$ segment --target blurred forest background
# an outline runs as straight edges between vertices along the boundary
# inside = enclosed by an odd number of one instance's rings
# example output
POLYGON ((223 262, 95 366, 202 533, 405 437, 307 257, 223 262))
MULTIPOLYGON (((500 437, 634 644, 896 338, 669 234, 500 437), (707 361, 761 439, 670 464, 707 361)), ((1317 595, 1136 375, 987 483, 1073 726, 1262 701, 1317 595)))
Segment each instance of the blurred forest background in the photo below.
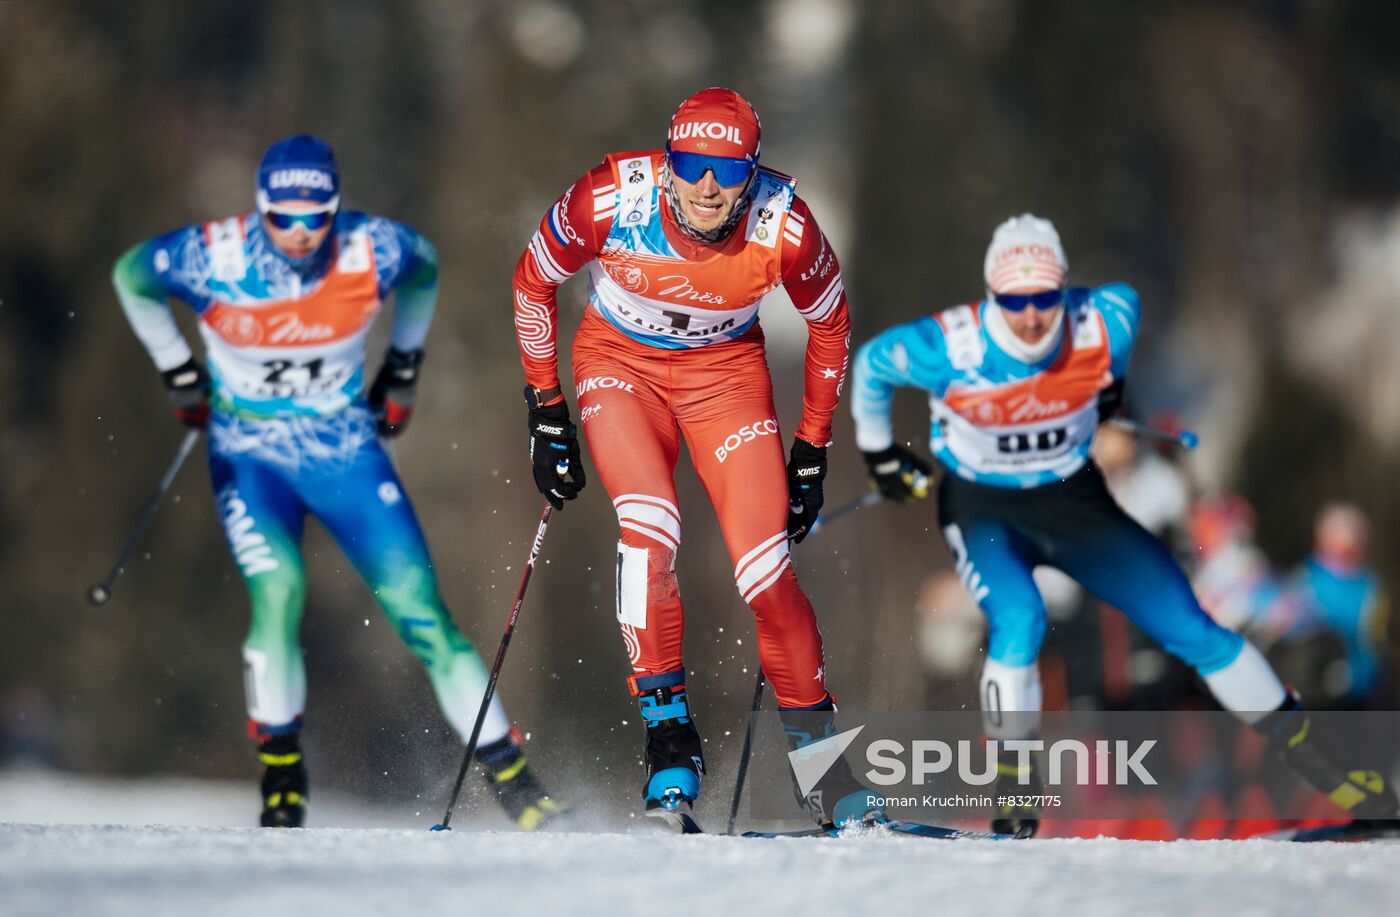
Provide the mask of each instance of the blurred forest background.
MULTIPOLYGON (((443 256, 441 295, 413 425, 395 448, 457 619, 491 660, 540 504, 529 474, 509 285, 513 265, 545 207, 607 151, 660 145, 674 105, 696 89, 722 83, 747 95, 764 119, 763 162, 793 174, 842 258, 858 343, 894 322, 980 296, 982 253, 996 223, 1027 210, 1057 222, 1079 284, 1126 280, 1140 290, 1146 312, 1129 391, 1135 413, 1175 410, 1203 439, 1185 467, 1201 491, 1235 490, 1254 505, 1262 551, 1282 569, 1308 553, 1313 515, 1326 498, 1354 499, 1373 521, 1372 559, 1394 591, 1400 521, 1400 4, 1375 0, 1134 1, 1044 0, 674 2, 525 0, 136 3, 90 1, 0 4, 0 174, 8 191, 0 243, 0 759, 29 757, 71 771, 251 778, 257 768, 244 733, 240 669, 248 599, 220 535, 200 447, 104 609, 84 605, 83 589, 103 574, 180 438, 158 377, 125 322, 107 279, 114 259, 132 243, 177 226, 251 210, 254 165, 269 142, 290 133, 319 133, 337 148, 347 206, 385 214, 426 232, 443 256)), ((555 517, 500 687, 546 775, 635 806, 641 738, 612 607, 614 516, 596 477, 583 498, 555 517)), ((421 673, 327 536, 309 526, 308 741, 314 783, 387 799, 439 799, 459 753, 421 673)), ((917 709, 927 702, 915 646, 915 599, 929 570, 949 566, 931 506, 875 506, 796 549, 798 568, 823 620, 832 686, 851 708, 917 709)), ((678 569, 689 612, 686 662, 713 773, 731 774, 753 678, 752 627, 702 491, 684 459, 679 481, 688 530, 678 569)), ((763 309, 785 430, 796 422, 804 329, 779 293, 763 309)), ((832 508, 866 488, 843 404, 826 492, 832 508)), ((899 401, 900 432, 923 446, 927 407, 913 394, 899 401)), ((570 341, 585 295, 581 279, 565 286, 562 341, 570 341)), ((953 709, 975 701, 975 671, 933 699, 953 709)))

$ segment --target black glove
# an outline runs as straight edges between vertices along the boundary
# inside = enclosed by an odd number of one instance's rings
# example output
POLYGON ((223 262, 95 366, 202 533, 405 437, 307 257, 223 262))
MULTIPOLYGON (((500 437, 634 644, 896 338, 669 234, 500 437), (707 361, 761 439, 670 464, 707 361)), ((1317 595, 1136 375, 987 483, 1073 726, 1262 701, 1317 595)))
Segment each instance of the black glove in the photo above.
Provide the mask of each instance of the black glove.
POLYGON ((564 400, 543 407, 539 403, 539 394, 534 388, 526 388, 525 395, 529 407, 530 453, 533 466, 533 476, 538 489, 556 509, 562 510, 564 501, 575 499, 587 483, 581 459, 576 427, 571 423, 567 404, 564 400))
POLYGON ((1098 420, 1101 424, 1116 415, 1122 406, 1123 402, 1126 377, 1121 377, 1113 380, 1110 385, 1099 392, 1098 399, 1098 420))
POLYGON ((862 451, 869 475, 879 491, 884 498, 900 502, 907 502, 928 497, 934 469, 915 452, 897 443, 883 450, 871 452, 862 451))
POLYGON ((416 386, 419 370, 424 354, 422 348, 405 352, 391 347, 369 391, 368 400, 372 413, 376 420, 379 434, 387 438, 394 437, 404 432, 412 416, 416 399, 416 386))
POLYGON ((810 531, 818 516, 824 502, 823 483, 827 470, 826 448, 813 445, 801 439, 794 438, 787 469, 789 492, 788 536, 795 543, 800 543, 810 531))
POLYGON ((176 416, 180 423, 190 428, 203 429, 207 426, 210 410, 210 381, 206 370, 192 357, 180 366, 163 372, 162 376, 176 416))

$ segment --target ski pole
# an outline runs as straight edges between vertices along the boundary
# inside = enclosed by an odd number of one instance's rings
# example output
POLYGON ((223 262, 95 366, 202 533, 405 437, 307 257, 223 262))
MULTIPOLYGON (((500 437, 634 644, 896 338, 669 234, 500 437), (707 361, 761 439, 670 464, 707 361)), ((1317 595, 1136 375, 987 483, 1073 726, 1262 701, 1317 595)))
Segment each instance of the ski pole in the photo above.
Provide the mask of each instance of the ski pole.
POLYGON ((870 491, 832 511, 819 514, 812 526, 808 536, 814 535, 822 528, 840 518, 858 510, 874 505, 883 499, 881 494, 877 491, 870 491))
POLYGON ((1110 423, 1132 434, 1187 451, 1195 450, 1199 443, 1199 438, 1195 433, 1189 430, 1183 430, 1176 434, 1167 433, 1156 429, 1138 421, 1126 418, 1116 417, 1111 419, 1110 423))
MULTIPOLYGON (((752 749, 752 717, 760 711, 766 683, 765 675, 760 665, 756 676, 753 697, 751 704, 749 722, 741 751, 741 755, 726 833, 732 835, 735 828, 752 749)), ((877 491, 870 491, 832 511, 818 516, 809 533, 809 537, 816 534, 824 524, 834 521, 853 512, 879 503, 883 496, 877 491)))
POLYGON ((126 560, 156 514, 159 504, 200 437, 202 430, 192 428, 186 434, 175 456, 148 500, 143 511, 130 535, 105 578, 100 582, 90 586, 87 592, 87 599, 94 607, 103 605, 111 598, 111 590, 117 577, 123 572, 126 560))
POLYGON ((450 831, 449 823, 466 775, 474 755, 487 712, 494 693, 507 651, 542 544, 553 507, 546 501, 515 598, 488 681, 454 786, 441 823, 433 826, 432 831, 450 831))
POLYGON ((727 826, 725 834, 732 836, 734 833, 747 773, 748 766, 751 755, 752 741, 754 729, 752 719, 761 707, 765 686, 765 677, 761 665, 757 673, 751 706, 749 722, 746 727, 745 737, 741 752, 741 758, 736 777, 736 782, 727 826))

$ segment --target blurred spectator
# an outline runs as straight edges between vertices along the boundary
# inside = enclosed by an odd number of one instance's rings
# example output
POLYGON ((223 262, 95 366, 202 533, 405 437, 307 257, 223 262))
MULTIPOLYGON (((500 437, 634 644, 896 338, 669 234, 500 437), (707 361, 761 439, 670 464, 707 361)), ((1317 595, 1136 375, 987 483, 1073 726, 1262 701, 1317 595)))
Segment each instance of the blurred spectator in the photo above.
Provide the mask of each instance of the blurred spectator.
POLYGON ((930 709, 944 708, 958 698, 973 700, 981 666, 986 626, 985 618, 953 570, 941 570, 926 577, 919 590, 916 602, 918 620, 916 638, 919 660, 925 674, 926 700, 930 709))
POLYGON ((1317 703, 1326 700, 1330 706, 1353 709, 1369 706, 1389 707, 1388 698, 1383 698, 1389 675, 1385 659, 1388 600, 1378 576, 1368 563, 1369 521, 1357 505, 1333 501, 1322 507, 1315 520, 1313 552, 1289 577, 1283 597, 1271 606, 1259 629, 1279 647, 1269 655, 1296 656, 1296 674, 1281 670, 1281 674, 1314 684, 1317 703), (1333 659, 1307 650, 1318 645, 1338 646, 1333 659))
POLYGON ((1238 631, 1248 630, 1279 597, 1281 585, 1262 552, 1254 543, 1255 515, 1251 506, 1237 494, 1223 494, 1198 500, 1190 509, 1187 522, 1189 534, 1196 547, 1196 562, 1193 584, 1203 607, 1222 625, 1238 631))
POLYGON ((1110 491, 1127 513, 1155 535, 1171 543, 1169 533, 1184 523, 1189 503, 1189 488, 1183 473, 1161 454, 1153 450, 1140 448, 1139 437, 1110 423, 1101 425, 1095 437, 1091 451, 1092 457, 1104 474, 1110 491))

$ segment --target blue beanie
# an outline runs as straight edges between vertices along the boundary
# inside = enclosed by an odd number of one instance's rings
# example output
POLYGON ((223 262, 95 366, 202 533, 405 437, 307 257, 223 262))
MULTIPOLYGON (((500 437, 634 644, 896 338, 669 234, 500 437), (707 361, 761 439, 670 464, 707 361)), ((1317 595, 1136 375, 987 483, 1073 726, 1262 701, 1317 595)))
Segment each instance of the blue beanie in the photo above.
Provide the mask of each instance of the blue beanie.
POLYGON ((331 203, 339 194, 338 172, 334 152, 325 141, 310 135, 298 135, 275 142, 263 156, 258 170, 257 185, 260 200, 265 198, 268 203, 296 200, 325 204, 331 203))

